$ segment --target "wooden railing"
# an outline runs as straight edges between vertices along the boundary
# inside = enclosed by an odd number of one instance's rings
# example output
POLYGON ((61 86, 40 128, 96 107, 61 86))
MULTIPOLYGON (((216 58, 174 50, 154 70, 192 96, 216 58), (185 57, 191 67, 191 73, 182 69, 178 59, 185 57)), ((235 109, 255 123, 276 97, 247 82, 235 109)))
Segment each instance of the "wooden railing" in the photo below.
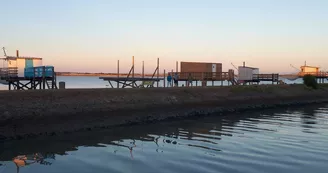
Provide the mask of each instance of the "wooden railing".
MULTIPOLYGON (((197 80, 200 81, 206 80, 211 81, 221 81, 228 80, 230 81, 234 79, 234 73, 232 72, 178 72, 177 75, 178 73, 179 80, 188 80, 189 78, 190 75, 193 81, 197 80)), ((175 73, 174 71, 173 74, 169 73, 173 76, 171 77, 174 77, 175 73)))
POLYGON ((328 77, 328 72, 324 72, 323 71, 319 72, 302 72, 298 73, 299 76, 310 75, 312 75, 318 77, 328 77))
POLYGON ((1 78, 16 77, 18 76, 18 68, 16 67, 9 67, 5 68, 0 68, 0 76, 1 78))
POLYGON ((279 74, 253 74, 253 80, 266 81, 264 80, 269 81, 278 81, 279 79, 279 74))

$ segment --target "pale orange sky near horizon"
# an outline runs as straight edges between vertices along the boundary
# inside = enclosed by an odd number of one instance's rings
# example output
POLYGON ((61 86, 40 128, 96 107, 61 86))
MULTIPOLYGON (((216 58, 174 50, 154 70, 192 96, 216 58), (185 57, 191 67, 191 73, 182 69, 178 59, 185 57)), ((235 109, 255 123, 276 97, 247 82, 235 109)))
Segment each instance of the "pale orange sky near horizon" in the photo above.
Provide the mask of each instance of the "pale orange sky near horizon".
POLYGON ((291 64, 299 68, 306 60, 308 65, 319 66, 324 70, 328 71, 328 33, 328 14, 327 10, 328 1, 320 0, 307 1, 303 0, 278 0, 274 1, 264 0, 251 0, 247 1, 235 0, 228 1, 214 0, 204 0, 158 1, 142 0, 137 2, 125 0, 125 2, 112 0, 78 1, 73 0, 43 1, 32 0, 19 2, 7 1, 2 3, 3 9, 0 13, 4 17, 0 25, 2 29, 0 33, 0 47, 6 47, 8 55, 15 55, 15 50, 19 48, 21 56, 30 56, 43 57, 43 65, 53 65, 57 71, 84 72, 117 72, 117 60, 120 60, 120 69, 121 73, 128 72, 131 66, 132 56, 135 56, 135 72, 141 72, 142 61, 145 61, 145 73, 152 73, 156 66, 157 58, 160 58, 160 70, 170 71, 175 69, 175 61, 214 62, 223 64, 223 70, 233 69, 232 63, 237 66, 241 65, 245 61, 246 65, 260 68, 260 73, 292 73, 297 71, 289 65, 291 64))

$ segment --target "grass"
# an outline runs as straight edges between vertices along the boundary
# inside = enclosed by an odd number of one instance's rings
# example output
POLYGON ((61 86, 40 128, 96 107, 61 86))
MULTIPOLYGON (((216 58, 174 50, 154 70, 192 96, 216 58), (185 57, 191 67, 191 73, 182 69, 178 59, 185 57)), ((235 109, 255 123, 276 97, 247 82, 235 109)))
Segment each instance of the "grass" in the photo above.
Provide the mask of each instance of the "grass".
POLYGON ((318 84, 319 87, 328 88, 328 84, 324 83, 326 84, 318 84))
MULTIPOLYGON (((315 89, 311 87, 309 87, 303 84, 292 84, 288 85, 245 85, 231 86, 231 87, 230 91, 234 93, 251 92, 268 93, 272 93, 276 90, 286 89, 289 87, 304 87, 304 90, 310 91, 314 91, 315 89)), ((328 84, 318 84, 318 89, 328 89, 328 84)))
POLYGON ((267 93, 271 93, 276 89, 280 87, 276 85, 240 85, 238 86, 233 86, 230 91, 235 93, 246 92, 246 91, 249 92, 254 92, 267 93))

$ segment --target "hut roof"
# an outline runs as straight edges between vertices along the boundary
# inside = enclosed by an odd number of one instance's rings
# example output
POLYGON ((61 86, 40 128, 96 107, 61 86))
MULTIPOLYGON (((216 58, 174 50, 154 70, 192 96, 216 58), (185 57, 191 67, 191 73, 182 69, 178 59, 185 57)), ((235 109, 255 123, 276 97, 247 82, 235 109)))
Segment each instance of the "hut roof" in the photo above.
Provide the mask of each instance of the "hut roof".
POLYGON ((42 60, 42 58, 36 57, 30 57, 22 56, 18 57, 14 56, 7 56, 4 58, 0 58, 3 60, 10 60, 25 59, 40 60, 42 60))
POLYGON ((311 68, 319 68, 321 67, 313 66, 301 66, 301 68, 306 68, 304 67, 311 68))
POLYGON ((249 68, 255 70, 255 69, 259 69, 260 68, 253 67, 243 66, 239 66, 239 68, 249 68))

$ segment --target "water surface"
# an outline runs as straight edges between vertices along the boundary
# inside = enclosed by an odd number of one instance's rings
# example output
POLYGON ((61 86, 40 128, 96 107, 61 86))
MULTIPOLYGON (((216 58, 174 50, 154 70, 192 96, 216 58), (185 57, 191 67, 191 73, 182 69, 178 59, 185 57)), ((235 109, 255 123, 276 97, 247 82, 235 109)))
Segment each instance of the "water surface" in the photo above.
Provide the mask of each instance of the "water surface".
POLYGON ((101 173, 116 172, 133 173, 137 172, 146 173, 150 172, 203 173, 225 172, 230 173, 239 172, 248 173, 305 172, 322 173, 327 172, 328 166, 328 105, 316 105, 299 108, 279 109, 256 112, 246 112, 242 114, 233 114, 222 116, 216 115, 200 118, 192 118, 184 120, 157 123, 148 125, 140 125, 95 131, 70 134, 59 136, 45 137, 19 141, 3 142, 0 152, 0 172, 13 173, 17 171, 24 173, 46 172, 51 173, 69 173, 74 172, 85 173, 94 172, 101 173), (15 156, 26 155, 30 165, 21 164, 19 168, 12 160, 15 156), (37 162, 33 163, 33 157, 36 157, 37 162))

